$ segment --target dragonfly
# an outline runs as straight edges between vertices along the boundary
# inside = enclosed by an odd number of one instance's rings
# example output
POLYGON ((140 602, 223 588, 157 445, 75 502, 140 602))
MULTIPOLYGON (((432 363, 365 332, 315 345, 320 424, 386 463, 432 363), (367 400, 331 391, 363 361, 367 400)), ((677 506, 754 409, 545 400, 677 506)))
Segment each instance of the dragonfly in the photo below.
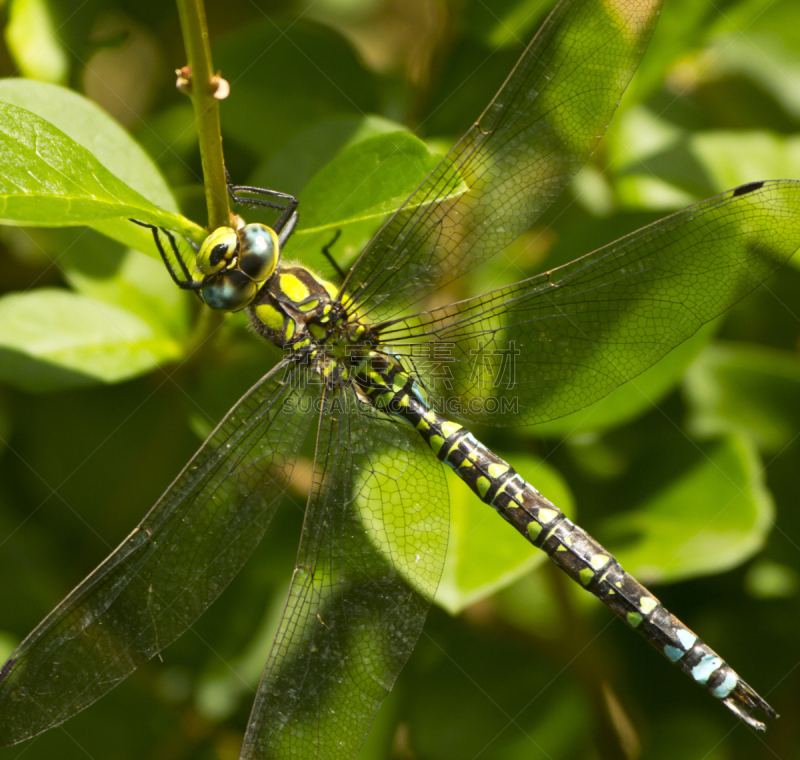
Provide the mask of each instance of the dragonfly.
POLYGON ((289 594, 245 734, 241 757, 355 757, 381 703, 416 644, 441 575, 447 545, 448 499, 443 468, 448 465, 476 495, 574 580, 749 726, 764 729, 755 711, 777 718, 775 711, 728 663, 671 613, 606 550, 470 432, 468 425, 505 426, 545 422, 585 407, 642 372, 773 274, 800 246, 800 182, 782 180, 747 184, 671 215, 563 266, 479 296, 426 309, 427 300, 499 251, 531 227, 589 158, 643 54, 661 9, 658 0, 628 0, 612 5, 591 0, 563 0, 552 11, 487 109, 335 283, 281 257, 300 218, 295 197, 244 185, 230 188, 236 199, 278 210, 275 224, 242 223, 213 230, 188 263, 170 230, 149 225, 154 243, 177 287, 193 291, 212 309, 246 312, 256 333, 283 350, 282 358, 236 403, 139 525, 19 646, 0 670, 0 743, 13 744, 61 723, 99 698, 182 634, 221 593, 262 539, 288 487, 306 441, 314 441, 313 478, 289 594), (420 359, 420 347, 447 349, 450 371, 445 379, 420 359), (487 382, 475 363, 490 364, 489 378, 503 377, 513 362, 514 382, 487 382))

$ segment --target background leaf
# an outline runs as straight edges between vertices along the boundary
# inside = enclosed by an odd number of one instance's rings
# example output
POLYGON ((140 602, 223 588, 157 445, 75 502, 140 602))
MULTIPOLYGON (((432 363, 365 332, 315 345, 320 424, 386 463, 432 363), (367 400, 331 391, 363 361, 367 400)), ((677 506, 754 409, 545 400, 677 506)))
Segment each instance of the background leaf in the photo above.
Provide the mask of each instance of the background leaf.
POLYGON ((150 326, 127 311, 110 304, 99 307, 97 302, 65 291, 41 289, 33 293, 3 296, 0 302, 0 376, 4 381, 27 391, 41 392, 89 384, 96 379, 108 383, 118 382, 146 371, 180 355, 180 346, 168 335, 157 335, 150 326))
POLYGON ((704 455, 697 463, 629 515, 620 515, 605 522, 602 529, 608 545, 623 566, 644 583, 664 582, 725 570, 737 565, 763 547, 766 536, 772 527, 774 512, 772 499, 763 482, 761 463, 753 446, 746 438, 729 437, 704 455))
POLYGON ((769 452, 778 452, 792 443, 800 424, 800 360, 796 353, 737 343, 717 343, 708 346, 693 364, 685 378, 684 386, 691 412, 687 425, 698 436, 717 436, 732 432, 746 434, 762 449, 769 452))
POLYGON ((9 104, 0 104, 0 156, 4 169, 0 186, 0 196, 3 200, 2 218, 4 222, 36 226, 96 226, 112 221, 123 222, 127 233, 131 217, 154 224, 162 224, 187 235, 197 233, 195 229, 176 215, 161 211, 111 173, 90 153, 48 122, 25 110, 9 104))

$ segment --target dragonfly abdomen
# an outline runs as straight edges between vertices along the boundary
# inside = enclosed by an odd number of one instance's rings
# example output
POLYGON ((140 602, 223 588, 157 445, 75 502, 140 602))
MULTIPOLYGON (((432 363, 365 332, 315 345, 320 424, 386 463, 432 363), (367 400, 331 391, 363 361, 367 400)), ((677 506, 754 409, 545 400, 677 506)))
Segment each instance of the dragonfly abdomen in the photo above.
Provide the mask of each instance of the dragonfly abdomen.
POLYGON ((576 582, 599 599, 630 626, 641 634, 668 659, 754 728, 763 729, 763 724, 748 713, 757 706, 771 718, 778 717, 774 711, 724 660, 660 603, 658 599, 621 566, 614 556, 528 483, 508 464, 475 438, 468 430, 431 409, 416 391, 411 377, 403 371, 396 360, 389 358, 384 362, 373 362, 367 375, 362 377, 364 390, 377 407, 414 425, 437 457, 457 474, 483 502, 491 506, 576 582))

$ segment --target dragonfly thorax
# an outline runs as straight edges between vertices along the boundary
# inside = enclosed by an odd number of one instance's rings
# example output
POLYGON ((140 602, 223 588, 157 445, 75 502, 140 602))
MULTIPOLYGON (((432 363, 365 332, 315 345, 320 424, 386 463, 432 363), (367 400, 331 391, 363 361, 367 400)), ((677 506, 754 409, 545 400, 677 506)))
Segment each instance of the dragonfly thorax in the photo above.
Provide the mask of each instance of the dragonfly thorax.
POLYGON ((320 376, 333 385, 348 381, 358 372, 362 372, 375 351, 374 340, 366 325, 348 311, 346 299, 340 300, 337 286, 320 278, 306 268, 280 266, 263 289, 257 303, 250 308, 252 324, 261 335, 277 346, 302 354, 320 376))
POLYGON ((196 256, 196 273, 202 283, 199 292, 202 300, 212 308, 225 311, 239 311, 253 302, 260 288, 274 272, 278 263, 280 248, 278 237, 273 229, 263 224, 253 223, 235 229, 231 227, 221 227, 215 230, 205 239, 196 256))
POLYGON ((343 304, 337 299, 338 287, 320 278, 305 268, 282 266, 274 274, 251 310, 251 316, 254 327, 263 336, 278 346, 295 349, 314 344, 322 344, 348 319, 343 304))

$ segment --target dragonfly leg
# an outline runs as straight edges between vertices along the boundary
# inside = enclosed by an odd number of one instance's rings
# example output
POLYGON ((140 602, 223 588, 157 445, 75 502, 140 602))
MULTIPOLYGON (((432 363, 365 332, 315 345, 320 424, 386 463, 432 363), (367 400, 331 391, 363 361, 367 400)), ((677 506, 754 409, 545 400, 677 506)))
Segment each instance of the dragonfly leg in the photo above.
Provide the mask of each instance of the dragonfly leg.
POLYGON ((235 203, 259 207, 267 207, 282 210, 281 215, 272 227, 280 238, 285 229, 286 231, 281 244, 290 237, 298 220, 297 209, 299 203, 298 199, 292 195, 268 189, 244 185, 234 185, 229 183, 227 187, 230 197, 235 203), (252 198, 248 196, 240 195, 243 193, 248 193, 265 197, 252 198))
POLYGON ((322 253, 332 266, 341 279, 345 280, 346 273, 341 268, 329 250, 337 241, 341 235, 341 229, 337 229, 333 237, 327 244, 322 247, 322 253))
POLYGON ((285 243, 293 233, 299 218, 298 212, 294 211, 291 215, 286 223, 279 229, 276 224, 275 230, 278 233, 279 245, 282 250, 285 243))
POLYGON ((194 280, 179 250, 175 239, 171 232, 162 227, 130 218, 130 221, 140 226, 151 230, 155 245, 171 277, 177 286, 182 289, 196 291, 200 288, 202 283, 194 280), (162 244, 159 233, 163 233, 168 239, 172 253, 180 268, 183 279, 176 272, 168 255, 162 244))

